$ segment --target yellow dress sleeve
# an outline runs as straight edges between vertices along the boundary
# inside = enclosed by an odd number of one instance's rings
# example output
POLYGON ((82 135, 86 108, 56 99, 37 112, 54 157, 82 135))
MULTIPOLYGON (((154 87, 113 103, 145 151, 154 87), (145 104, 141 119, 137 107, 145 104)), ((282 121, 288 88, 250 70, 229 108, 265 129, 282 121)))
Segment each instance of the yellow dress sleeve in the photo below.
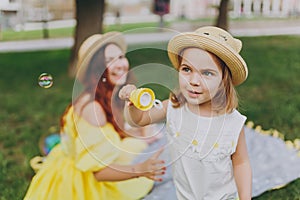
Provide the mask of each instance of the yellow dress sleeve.
POLYGON ((77 135, 75 142, 75 167, 84 172, 89 171, 97 171, 109 165, 115 161, 119 157, 120 153, 119 147, 120 145, 120 138, 118 134, 115 130, 113 126, 109 123, 102 127, 97 127, 90 124, 83 119, 79 119, 76 123, 77 135))

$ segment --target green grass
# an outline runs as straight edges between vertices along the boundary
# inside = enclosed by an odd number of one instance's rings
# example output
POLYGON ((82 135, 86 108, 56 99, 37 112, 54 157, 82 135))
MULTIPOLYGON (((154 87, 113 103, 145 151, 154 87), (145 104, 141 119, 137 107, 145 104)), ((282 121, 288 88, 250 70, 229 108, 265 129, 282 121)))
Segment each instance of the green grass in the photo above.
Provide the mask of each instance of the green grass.
MULTIPOLYGON (((59 131, 59 117, 71 100, 73 83, 73 79, 67 76, 68 59, 70 54, 69 50, 57 50, 55 51, 47 51, 20 53, 4 53, 0 54, 0 141, 0 182, 1 194, 0 200, 22 199, 34 173, 29 165, 30 158, 39 154, 38 141, 41 135, 59 131), (54 79, 54 83, 51 88, 45 89, 38 86, 37 80, 39 75, 44 72, 50 73, 54 79)), ((274 128, 285 134, 286 139, 300 138, 299 124, 300 118, 300 95, 299 91, 300 85, 300 59, 299 55, 300 49, 299 36, 278 36, 276 37, 269 37, 241 38, 245 47, 241 53, 249 65, 249 77, 247 81, 237 88, 241 99, 241 112, 257 125, 262 125, 263 129, 274 128)), ((137 51, 132 51, 128 53, 129 60, 132 66, 138 66, 149 63, 157 63, 165 65, 169 65, 166 52, 153 49, 145 49, 137 51)), ((300 180, 297 180, 278 190, 267 192, 254 200, 279 200, 284 199, 295 200, 300 199, 300 180)), ((157 96, 161 99, 167 97, 167 90, 159 91, 154 84, 157 96)), ((165 48, 166 43, 161 44, 153 44, 153 48, 165 48)))
POLYGON ((298 123, 300 120, 300 113, 298 112, 300 109, 299 81, 300 67, 300 45, 299 41, 300 37, 290 37, 265 37, 255 38, 245 38, 243 39, 246 49, 241 53, 246 56, 249 67, 249 78, 245 84, 241 88, 239 92, 244 102, 243 107, 249 118, 257 123, 262 125, 266 129, 274 128, 275 127, 285 133, 286 139, 293 139, 298 134, 300 134, 300 128, 298 123))
MULTIPOLYGON (((24 40, 43 39, 43 30, 39 30, 23 31, 18 31, 18 32, 11 30, 6 30, 1 33, 1 41, 9 41, 24 40)), ((73 36, 74 28, 58 28, 56 29, 50 29, 48 30, 49 36, 49 38, 54 38, 71 37, 73 36)))
MULTIPOLYGON (((253 120, 255 124, 262 125, 263 129, 267 129, 274 128, 283 133, 286 140, 293 140, 300 137, 300 129, 299 125, 300 117, 300 96, 299 92, 300 82, 299 76, 300 72, 300 36, 296 37, 282 36, 272 37, 242 38, 245 48, 241 53, 246 59, 249 69, 249 77, 245 84, 241 85, 238 89, 242 102, 241 108, 243 113, 247 114, 248 120, 253 120)), ((266 193, 255 199, 260 200, 286 199, 293 200, 300 200, 300 179, 281 189, 266 193)))
POLYGON ((69 51, 64 50, 61 51, 1 54, 0 59, 1 72, 0 89, 1 93, 0 98, 0 119, 1 123, 0 130, 0 176, 1 200, 8 199, 22 199, 26 190, 28 182, 31 178, 33 173, 29 166, 29 158, 38 153, 38 148, 37 144, 39 136, 53 130, 58 131, 59 116, 70 101, 72 81, 66 74, 66 68, 68 60, 69 51), (51 89, 44 89, 38 86, 38 76, 44 72, 49 72, 54 78, 54 84, 51 89))

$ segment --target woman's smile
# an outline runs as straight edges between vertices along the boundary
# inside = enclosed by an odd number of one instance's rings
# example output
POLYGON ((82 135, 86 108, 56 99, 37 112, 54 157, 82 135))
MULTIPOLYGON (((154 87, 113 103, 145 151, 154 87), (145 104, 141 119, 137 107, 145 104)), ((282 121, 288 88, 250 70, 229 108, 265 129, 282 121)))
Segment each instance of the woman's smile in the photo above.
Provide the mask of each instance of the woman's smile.
POLYGON ((109 77, 108 78, 112 84, 117 85, 123 84, 126 82, 127 74, 127 73, 129 69, 129 64, 127 59, 119 47, 113 44, 111 44, 107 46, 105 50, 105 56, 109 62, 107 68, 108 66, 108 73, 109 77))

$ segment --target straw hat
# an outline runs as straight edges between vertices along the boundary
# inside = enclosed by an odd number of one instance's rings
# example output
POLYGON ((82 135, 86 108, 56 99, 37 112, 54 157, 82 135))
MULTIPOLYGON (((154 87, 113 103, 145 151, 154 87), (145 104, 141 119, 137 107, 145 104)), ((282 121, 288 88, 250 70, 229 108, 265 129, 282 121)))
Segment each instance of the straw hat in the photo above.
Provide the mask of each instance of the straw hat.
POLYGON ((175 68, 178 68, 180 64, 178 58, 178 57, 185 48, 192 47, 196 47, 210 52, 214 54, 224 61, 230 70, 232 75, 232 80, 234 85, 238 85, 245 81, 248 75, 248 71, 247 66, 243 58, 238 54, 242 48, 242 42, 234 37, 224 30, 216 27, 210 26, 206 26, 200 28, 193 32, 186 32, 175 36, 169 41, 168 48, 168 55, 171 62, 175 68))
POLYGON ((78 61, 76 69, 77 73, 77 76, 78 80, 82 81, 84 76, 85 76, 88 65, 95 53, 103 46, 110 43, 113 43, 120 47, 121 51, 125 53, 127 49, 127 44, 126 44, 124 36, 119 32, 107 32, 109 33, 101 34, 95 34, 87 38, 82 44, 79 49, 78 54, 78 61))

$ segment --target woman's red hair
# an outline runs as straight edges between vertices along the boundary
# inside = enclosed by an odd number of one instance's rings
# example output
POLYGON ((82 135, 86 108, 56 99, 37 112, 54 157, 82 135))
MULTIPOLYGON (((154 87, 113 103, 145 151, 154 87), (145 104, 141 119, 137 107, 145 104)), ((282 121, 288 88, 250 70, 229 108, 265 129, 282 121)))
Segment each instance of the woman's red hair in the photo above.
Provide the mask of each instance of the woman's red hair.
POLYGON ((60 123, 61 127, 65 126, 64 115, 67 113, 71 106, 75 104, 77 100, 81 97, 86 94, 90 94, 90 98, 81 109, 90 102, 94 101, 94 100, 98 102, 104 110, 106 114, 106 118, 108 122, 112 124, 121 137, 125 137, 125 134, 123 130, 124 126, 123 113, 124 101, 120 100, 116 94, 117 92, 113 94, 115 87, 109 80, 106 65, 104 51, 107 45, 104 45, 96 52, 89 63, 87 67, 86 74, 81 82, 84 86, 84 90, 80 96, 71 104, 67 107, 64 113, 61 118, 60 123), (114 102, 113 105, 117 107, 116 109, 116 113, 113 113, 112 109, 112 102, 114 102))

